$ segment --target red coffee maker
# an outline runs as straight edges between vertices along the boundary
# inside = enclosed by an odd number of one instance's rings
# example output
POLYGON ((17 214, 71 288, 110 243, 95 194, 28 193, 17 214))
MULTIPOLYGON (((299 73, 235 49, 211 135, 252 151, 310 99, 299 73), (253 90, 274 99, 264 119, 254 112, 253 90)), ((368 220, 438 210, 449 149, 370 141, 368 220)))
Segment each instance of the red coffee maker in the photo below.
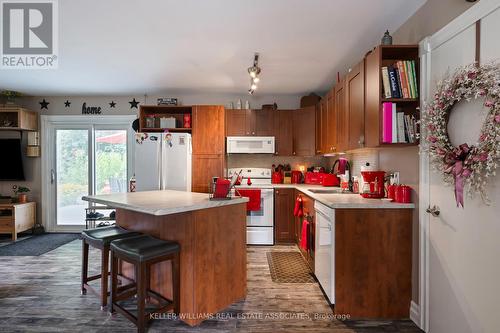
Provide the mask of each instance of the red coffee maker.
POLYGON ((385 172, 383 171, 360 171, 363 179, 363 186, 360 192, 360 195, 365 198, 384 198, 385 194, 384 186, 384 182, 385 172))

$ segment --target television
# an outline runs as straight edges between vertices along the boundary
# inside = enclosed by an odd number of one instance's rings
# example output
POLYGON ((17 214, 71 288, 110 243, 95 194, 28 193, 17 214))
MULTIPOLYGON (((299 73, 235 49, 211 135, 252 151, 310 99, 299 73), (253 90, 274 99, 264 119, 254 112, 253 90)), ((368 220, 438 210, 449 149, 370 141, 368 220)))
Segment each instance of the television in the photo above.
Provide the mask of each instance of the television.
POLYGON ((0 162, 0 180, 9 181, 15 180, 24 181, 25 179, 23 167, 22 155, 21 146, 21 139, 0 139, 0 155, 2 159, 0 162))

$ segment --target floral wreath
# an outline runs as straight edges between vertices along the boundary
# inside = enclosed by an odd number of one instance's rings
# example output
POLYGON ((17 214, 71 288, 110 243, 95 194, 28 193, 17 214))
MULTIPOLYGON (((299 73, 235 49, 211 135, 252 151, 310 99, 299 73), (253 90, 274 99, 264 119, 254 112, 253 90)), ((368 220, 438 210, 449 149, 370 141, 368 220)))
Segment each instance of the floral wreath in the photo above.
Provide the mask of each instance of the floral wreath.
POLYGON ((427 132, 428 149, 432 165, 443 173, 443 178, 446 184, 454 185, 457 206, 464 206, 463 197, 464 187, 468 185, 468 192, 471 197, 475 193, 479 193, 485 202, 489 204, 486 190, 487 178, 495 176, 500 154, 499 140, 500 136, 500 65, 492 63, 479 66, 475 63, 457 69, 452 76, 448 76, 438 84, 433 100, 426 107, 422 119, 422 123, 427 132), (489 110, 481 130, 478 142, 474 145, 470 146, 465 142, 457 147, 452 145, 449 139, 447 128, 449 117, 454 105, 463 100, 470 101, 479 98, 485 98, 484 106, 489 110))

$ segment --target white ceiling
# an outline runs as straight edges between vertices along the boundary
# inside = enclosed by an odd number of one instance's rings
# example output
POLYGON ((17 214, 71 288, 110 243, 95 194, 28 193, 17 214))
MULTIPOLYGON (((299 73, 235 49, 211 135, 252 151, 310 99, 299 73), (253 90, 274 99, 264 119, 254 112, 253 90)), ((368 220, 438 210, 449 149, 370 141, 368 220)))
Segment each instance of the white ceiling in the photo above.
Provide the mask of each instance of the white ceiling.
POLYGON ((0 89, 16 90, 29 95, 114 95, 151 94, 168 92, 179 93, 246 93, 250 81, 245 69, 251 65, 254 51, 261 53, 262 74, 258 94, 300 94, 312 91, 325 91, 334 81, 337 71, 343 73, 379 41, 386 28, 393 32, 427 0, 203 0, 149 0, 145 1, 123 0, 100 0, 68 1, 59 1, 59 68, 55 70, 0 70, 0 89))

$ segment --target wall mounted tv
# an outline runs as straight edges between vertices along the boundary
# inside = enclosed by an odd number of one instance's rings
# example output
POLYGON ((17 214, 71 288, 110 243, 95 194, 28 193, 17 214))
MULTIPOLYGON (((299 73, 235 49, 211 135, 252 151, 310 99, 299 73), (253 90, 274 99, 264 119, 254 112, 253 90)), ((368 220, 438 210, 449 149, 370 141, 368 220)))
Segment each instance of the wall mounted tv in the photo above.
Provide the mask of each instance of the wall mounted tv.
POLYGON ((0 180, 8 181, 9 180, 25 180, 23 166, 21 147, 21 139, 0 139, 0 155, 2 159, 0 162, 0 180))

